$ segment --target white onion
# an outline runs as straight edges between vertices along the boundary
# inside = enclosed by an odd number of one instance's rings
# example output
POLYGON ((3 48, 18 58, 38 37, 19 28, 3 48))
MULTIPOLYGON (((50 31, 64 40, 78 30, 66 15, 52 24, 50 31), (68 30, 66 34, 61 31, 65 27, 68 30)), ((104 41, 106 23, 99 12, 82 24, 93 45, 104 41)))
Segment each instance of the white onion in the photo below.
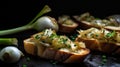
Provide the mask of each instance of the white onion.
POLYGON ((49 16, 44 16, 40 18, 33 24, 33 28, 39 31, 41 31, 45 29, 49 29, 49 28, 54 30, 57 31, 58 31, 58 27, 59 28, 56 20, 53 18, 49 16))
POLYGON ((12 46, 8 46, 4 48, 0 51, 0 57, 1 61, 3 61, 9 63, 14 63, 18 61, 19 61, 19 59, 23 56, 24 56, 22 52, 16 47, 12 46))

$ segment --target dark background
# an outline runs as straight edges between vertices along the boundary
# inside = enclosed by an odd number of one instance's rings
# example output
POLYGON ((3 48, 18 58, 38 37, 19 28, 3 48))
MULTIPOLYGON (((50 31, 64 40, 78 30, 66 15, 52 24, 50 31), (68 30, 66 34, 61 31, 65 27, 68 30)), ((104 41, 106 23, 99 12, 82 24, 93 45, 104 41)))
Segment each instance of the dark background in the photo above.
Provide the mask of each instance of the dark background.
POLYGON ((0 12, 0 30, 3 29, 13 28, 16 27, 21 26, 26 24, 34 18, 38 12, 42 9, 45 4, 47 4, 51 7, 52 11, 48 15, 55 17, 57 17, 62 14, 67 14, 72 15, 81 14, 85 12, 89 12, 93 15, 97 17, 103 18, 110 15, 116 14, 120 14, 120 12, 119 1, 115 0, 102 0, 104 1, 100 0, 2 0, 4 1, 0 0, 3 2, 0 2, 1 3, 0 12))
MULTIPOLYGON (((49 5, 52 10, 52 12, 46 14, 56 18, 61 15, 63 14, 74 15, 78 15, 86 12, 90 12, 93 16, 101 18, 105 18, 107 16, 116 14, 120 14, 120 12, 119 1, 115 0, 83 0, 1 0, 0 5, 0 30, 12 28, 18 27, 26 24, 29 23, 46 4, 49 5)), ((74 66, 70 64, 66 65, 52 65, 52 63, 49 63, 51 62, 44 59, 37 60, 40 58, 38 58, 32 57, 28 55, 31 59, 30 62, 26 62, 26 58, 27 56, 26 54, 25 58, 21 59, 19 63, 15 64, 14 64, 10 67, 22 67, 23 64, 27 64, 28 66, 29 67, 72 67, 74 66)), ((14 37, 18 38, 19 44, 19 49, 25 53, 24 51, 23 44, 23 40, 31 36, 36 31, 30 30, 32 31, 26 31, 19 33, 11 35, 5 36, 5 37, 14 37)), ((84 67, 84 64, 80 64, 76 65, 77 64, 73 65, 79 67, 84 67)), ((8 65, 4 63, 3 62, 2 64, 0 60, 0 65, 4 65, 2 66, 8 65)), ((116 63, 112 60, 113 61, 108 65, 114 65, 112 64, 111 63, 113 62, 116 63)), ((102 55, 97 54, 100 56, 102 55)), ((4 36, 0 36, 3 37, 4 37, 4 36)), ((118 61, 120 62, 119 59, 118 61)), ((97 61, 92 61, 95 62, 97 61)))

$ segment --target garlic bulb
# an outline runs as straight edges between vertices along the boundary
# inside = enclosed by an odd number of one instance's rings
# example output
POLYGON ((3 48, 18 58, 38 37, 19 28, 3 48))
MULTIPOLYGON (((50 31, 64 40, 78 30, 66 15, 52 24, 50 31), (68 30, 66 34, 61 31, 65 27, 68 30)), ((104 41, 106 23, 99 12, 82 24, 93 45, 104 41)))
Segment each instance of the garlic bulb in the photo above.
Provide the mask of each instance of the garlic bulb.
POLYGON ((24 56, 22 52, 16 47, 12 46, 8 46, 4 48, 0 51, 0 59, 5 62, 10 63, 14 63, 18 61, 19 61, 19 59, 23 56, 24 56))

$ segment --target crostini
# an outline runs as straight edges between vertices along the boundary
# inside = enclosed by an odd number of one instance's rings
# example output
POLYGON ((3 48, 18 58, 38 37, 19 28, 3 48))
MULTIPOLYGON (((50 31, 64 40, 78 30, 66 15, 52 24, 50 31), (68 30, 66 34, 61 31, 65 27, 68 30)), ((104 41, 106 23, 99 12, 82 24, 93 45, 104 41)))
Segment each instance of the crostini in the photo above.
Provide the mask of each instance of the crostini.
MULTIPOLYGON (((79 26, 81 29, 86 30, 86 29, 92 28, 92 27, 95 27, 95 28, 104 28, 109 30, 115 30, 120 32, 120 22, 117 21, 115 21, 116 18, 115 19, 114 18, 109 18, 109 19, 108 18, 105 18, 105 19, 100 19, 100 18, 97 18, 91 15, 91 16, 89 12, 87 12, 80 15, 73 16, 74 20, 79 23, 79 26), (113 21, 114 20, 114 21, 113 21)), ((118 20, 120 17, 117 20, 118 20)))
POLYGON ((24 43, 24 48, 26 52, 27 53, 33 55, 38 56, 42 58, 54 60, 59 62, 68 63, 74 63, 83 61, 83 60, 90 52, 90 50, 86 48, 84 43, 82 42, 74 42, 70 40, 67 36, 63 35, 57 35, 55 31, 50 29, 47 29, 39 33, 34 34, 29 38, 28 38, 23 41, 24 43))
POLYGON ((59 17, 58 20, 58 24, 60 29, 59 30, 60 32, 65 33, 70 33, 74 32, 77 27, 78 27, 78 23, 77 23, 70 18, 71 17, 67 15, 63 15, 59 17))
POLYGON ((94 28, 90 28, 90 29, 85 30, 81 30, 77 31, 79 32, 78 38, 77 36, 76 41, 80 41, 81 43, 81 41, 85 43, 86 47, 92 50, 102 51, 103 52, 108 53, 112 53, 110 54, 115 53, 120 54, 120 32, 112 31, 107 30, 103 28, 101 29, 94 28))

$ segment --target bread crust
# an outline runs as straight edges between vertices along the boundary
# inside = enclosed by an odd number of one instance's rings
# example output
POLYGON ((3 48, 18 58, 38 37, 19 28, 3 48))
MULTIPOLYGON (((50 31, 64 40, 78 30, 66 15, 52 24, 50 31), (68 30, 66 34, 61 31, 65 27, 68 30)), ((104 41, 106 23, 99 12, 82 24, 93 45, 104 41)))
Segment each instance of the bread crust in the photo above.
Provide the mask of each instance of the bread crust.
POLYGON ((35 43, 31 41, 33 39, 31 38, 27 38, 29 39, 25 39, 24 42, 23 40, 24 46, 26 53, 33 55, 36 55, 36 47, 35 43))
POLYGON ((38 44, 33 43, 35 42, 31 42, 31 39, 33 38, 27 38, 29 39, 25 39, 24 42, 24 48, 26 52, 27 53, 32 55, 36 55, 42 58, 48 59, 55 60, 59 62, 67 63, 71 63, 82 62, 85 57, 90 53, 90 50, 86 48, 81 48, 80 50, 82 51, 78 53, 66 52, 68 51, 54 49, 50 47, 40 46, 40 43, 38 48, 37 44, 38 46, 38 44), (36 50, 37 54, 35 53, 34 53, 36 49, 35 49, 37 46, 37 52, 36 50), (40 48, 44 48, 42 49, 40 51, 40 48))
POLYGON ((80 37, 78 37, 77 36, 76 41, 82 42, 81 41, 85 43, 87 49, 88 48, 92 50, 99 51, 110 54, 115 53, 115 54, 119 54, 120 56, 120 46, 116 43, 101 43, 99 40, 95 39, 88 39, 80 37))
MULTIPOLYGON (((86 12, 88 13, 85 13, 80 16, 73 16, 73 18, 77 23, 78 21, 79 27, 79 28, 85 30, 93 27, 101 29, 99 28, 103 28, 109 30, 114 30, 120 32, 120 26, 116 25, 118 26, 105 25, 100 24, 102 25, 98 24, 100 25, 96 25, 90 22, 94 22, 91 20, 96 20, 94 16, 93 18, 92 14, 91 16, 90 13, 86 12), (89 21, 87 20, 88 18, 89 16, 89 21)), ((116 22, 115 20, 114 22, 107 19, 105 19, 107 21, 108 21, 115 24, 116 22)), ((101 19, 99 20, 105 20, 103 19, 101 19)), ((106 21, 106 23, 107 23, 107 22, 106 21)), ((96 24, 97 24, 97 23, 96 22, 96 24)))

